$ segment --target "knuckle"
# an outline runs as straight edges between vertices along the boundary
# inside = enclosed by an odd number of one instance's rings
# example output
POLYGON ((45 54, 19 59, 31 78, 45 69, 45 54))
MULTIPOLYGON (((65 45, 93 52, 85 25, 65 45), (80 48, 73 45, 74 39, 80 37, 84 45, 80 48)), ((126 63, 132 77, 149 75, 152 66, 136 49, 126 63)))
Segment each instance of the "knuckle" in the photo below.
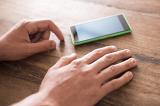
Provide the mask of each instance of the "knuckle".
POLYGON ((92 70, 88 65, 85 65, 79 68, 82 69, 80 71, 82 72, 80 72, 82 76, 86 76, 90 74, 92 70))
POLYGON ((86 69, 84 70, 85 69, 81 70, 81 74, 82 76, 86 76, 90 75, 91 71, 90 71, 86 69))
POLYGON ((80 65, 82 62, 82 60, 78 59, 74 60, 73 59, 72 64, 79 66, 77 65, 80 65))
POLYGON ((115 55, 113 54, 108 54, 110 55, 105 55, 105 59, 110 60, 110 61, 114 59, 115 55))
POLYGON ((97 55, 101 55, 103 52, 103 50, 101 49, 96 49, 95 51, 94 49, 94 54, 97 55))
POLYGON ((109 52, 116 51, 117 49, 117 47, 115 46, 109 46, 108 49, 109 52))
POLYGON ((66 56, 64 56, 60 59, 63 61, 67 61, 68 59, 68 57, 66 56))
POLYGON ((110 86, 112 90, 115 90, 117 87, 117 81, 112 81, 110 84, 112 85, 110 86))
POLYGON ((83 71, 86 73, 88 73, 93 72, 93 68, 91 66, 87 65, 83 65, 82 70, 83 71))
POLYGON ((126 57, 127 53, 124 51, 120 53, 119 52, 120 57, 126 57))
POLYGON ((26 26, 29 22, 29 20, 25 19, 20 20, 15 26, 18 27, 26 27, 26 26))
POLYGON ((53 24, 54 22, 49 19, 48 19, 45 21, 49 24, 53 24))
POLYGON ((28 23, 30 21, 26 19, 23 19, 19 22, 26 24, 24 23, 28 23))
POLYGON ((85 76, 89 74, 90 72, 86 70, 81 72, 83 77, 84 76, 85 76))
POLYGON ((90 59, 87 57, 85 59, 84 57, 82 61, 85 63, 88 63, 86 62, 90 59))
POLYGON ((20 24, 26 26, 30 21, 26 19, 24 19, 20 21, 20 24))
POLYGON ((86 69, 88 71, 93 71, 93 68, 92 67, 88 65, 86 69))
POLYGON ((122 51, 119 51, 115 52, 114 57, 121 58, 126 57, 126 53, 123 49, 122 51))
POLYGON ((71 72, 79 73, 79 69, 76 69, 78 68, 74 66, 70 69, 70 73, 71 72))
POLYGON ((111 65, 113 66, 110 66, 110 71, 115 72, 117 71, 117 67, 115 65, 111 65))

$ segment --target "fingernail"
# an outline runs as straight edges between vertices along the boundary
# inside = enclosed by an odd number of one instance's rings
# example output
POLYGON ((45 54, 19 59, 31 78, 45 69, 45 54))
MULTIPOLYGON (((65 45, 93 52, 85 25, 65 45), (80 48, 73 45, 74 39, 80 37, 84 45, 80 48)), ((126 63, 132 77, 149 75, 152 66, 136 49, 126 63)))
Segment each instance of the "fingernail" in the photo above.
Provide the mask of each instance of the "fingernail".
POLYGON ((128 49, 126 49, 126 53, 129 54, 131 54, 131 51, 128 49))
POLYGON ((117 50, 117 47, 113 45, 111 45, 111 48, 115 50, 117 50))
POLYGON ((50 44, 50 49, 54 49, 56 46, 56 45, 52 40, 50 44))
POLYGON ((136 65, 137 63, 136 59, 132 58, 131 57, 131 62, 136 65))
POLYGON ((128 77, 132 78, 133 77, 133 73, 129 71, 127 74, 128 77))
POLYGON ((76 54, 77 53, 72 53, 71 56, 75 56, 76 54))
POLYGON ((77 55, 76 53, 73 53, 69 56, 74 57, 78 56, 77 55))

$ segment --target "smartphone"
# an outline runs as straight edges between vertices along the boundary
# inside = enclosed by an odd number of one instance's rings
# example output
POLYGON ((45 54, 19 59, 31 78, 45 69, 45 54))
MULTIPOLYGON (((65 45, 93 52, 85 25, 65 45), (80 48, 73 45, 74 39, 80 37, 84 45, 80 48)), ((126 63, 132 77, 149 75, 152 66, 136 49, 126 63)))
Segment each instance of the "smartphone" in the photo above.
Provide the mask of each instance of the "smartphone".
POLYGON ((71 33, 71 38, 74 45, 79 45, 87 43, 104 39, 109 38, 126 34, 132 32, 131 28, 127 20, 123 14, 118 14, 120 15, 115 15, 102 18, 96 19, 89 21, 74 25, 70 27, 71 33))

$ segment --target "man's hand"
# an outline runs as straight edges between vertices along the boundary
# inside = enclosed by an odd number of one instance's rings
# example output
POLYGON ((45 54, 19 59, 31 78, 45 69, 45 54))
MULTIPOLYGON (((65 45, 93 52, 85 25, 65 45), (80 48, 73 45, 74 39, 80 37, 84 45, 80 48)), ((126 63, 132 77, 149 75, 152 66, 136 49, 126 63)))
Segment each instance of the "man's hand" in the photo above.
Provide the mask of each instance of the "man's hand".
POLYGON ((136 60, 134 58, 130 58, 132 55, 129 49, 117 51, 116 47, 112 46, 108 46, 108 47, 101 48, 94 51, 86 55, 81 58, 77 59, 75 54, 73 54, 69 56, 62 57, 54 66, 49 69, 41 84, 40 88, 38 93, 35 94, 14 105, 19 106, 93 106, 101 99, 106 95, 115 90, 119 88, 129 82, 133 77, 133 73, 129 71, 127 73, 126 71, 136 66, 137 64, 136 60), (124 73, 123 75, 117 78, 115 76, 120 75, 118 74, 124 73))
POLYGON ((22 59, 37 53, 47 51, 56 48, 56 45, 54 41, 53 40, 49 40, 50 32, 50 31, 54 33, 60 40, 64 40, 63 36, 60 30, 59 29, 52 21, 48 20, 36 20, 28 21, 24 20, 13 27, 10 31, 5 34, 0 39, 0 60, 17 60, 22 59))

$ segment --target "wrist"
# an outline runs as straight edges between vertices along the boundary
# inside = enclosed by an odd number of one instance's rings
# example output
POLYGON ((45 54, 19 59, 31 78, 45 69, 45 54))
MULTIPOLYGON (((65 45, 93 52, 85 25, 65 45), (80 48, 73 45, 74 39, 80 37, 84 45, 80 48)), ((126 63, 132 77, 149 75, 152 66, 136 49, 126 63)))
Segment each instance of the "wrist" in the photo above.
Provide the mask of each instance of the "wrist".
POLYGON ((41 103, 41 99, 39 98, 41 98, 38 93, 34 94, 33 94, 27 97, 19 102, 12 105, 13 106, 43 106, 41 103))
POLYGON ((29 96, 23 100, 17 103, 12 105, 13 106, 60 106, 58 105, 54 102, 53 101, 52 99, 54 98, 48 98, 48 95, 44 93, 40 92, 33 94, 29 96))

